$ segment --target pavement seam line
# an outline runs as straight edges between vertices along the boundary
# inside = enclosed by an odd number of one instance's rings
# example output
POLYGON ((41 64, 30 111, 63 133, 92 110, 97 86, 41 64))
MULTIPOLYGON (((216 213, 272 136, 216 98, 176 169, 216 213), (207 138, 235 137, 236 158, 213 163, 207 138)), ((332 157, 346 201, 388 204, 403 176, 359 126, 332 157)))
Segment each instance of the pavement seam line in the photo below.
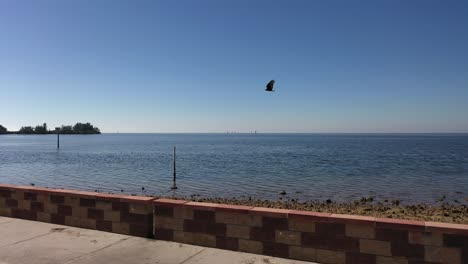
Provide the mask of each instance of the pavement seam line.
POLYGON ((120 240, 106 246, 98 249, 94 251, 90 252, 75 258, 63 263, 64 264, 72 263, 73 262, 85 257, 93 254, 100 251, 108 248, 114 245, 132 238, 133 237, 127 237, 120 240))
POLYGON ((193 255, 189 257, 183 261, 178 264, 182 264, 185 263, 194 257, 198 255, 207 249, 208 248, 203 248, 203 249, 193 255))
POLYGON ((9 246, 20 244, 20 243, 32 240, 38 238, 52 234, 52 232, 51 232, 44 234, 40 235, 30 238, 15 242, 15 243, 5 245, 1 246, 0 247, 1 248, 3 248, 9 246))

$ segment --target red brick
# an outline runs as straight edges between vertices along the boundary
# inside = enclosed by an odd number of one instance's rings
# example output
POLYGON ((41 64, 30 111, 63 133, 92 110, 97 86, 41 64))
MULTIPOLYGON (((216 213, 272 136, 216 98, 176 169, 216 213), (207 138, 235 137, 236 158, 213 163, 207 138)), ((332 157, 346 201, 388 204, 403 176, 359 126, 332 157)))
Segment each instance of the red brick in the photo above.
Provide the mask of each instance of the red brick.
POLYGON ((152 235, 152 230, 149 226, 145 225, 130 224, 129 227, 129 235, 143 237, 150 238, 154 235, 152 235))
POLYGON ((450 234, 455 234, 464 235, 468 236, 468 225, 460 224, 445 223, 437 222, 426 222, 426 231, 433 232, 438 232, 450 234))
POLYGON ((184 232, 191 232, 209 234, 209 235, 224 236, 226 235, 226 224, 217 223, 213 223, 199 222, 192 220, 184 220, 184 232))
POLYGON ((327 240, 328 247, 329 249, 345 251, 352 251, 354 252, 359 251, 359 240, 354 238, 342 237, 338 237, 336 238, 332 238, 327 240))
POLYGON ((375 236, 376 240, 399 242, 407 243, 409 238, 407 230, 390 229, 386 228, 377 228, 376 231, 375 236))
POLYGON ((273 217, 263 216, 262 219, 262 226, 264 229, 273 230, 288 230, 288 220, 285 218, 277 218, 273 217))
POLYGON ((316 233, 319 235, 324 236, 329 238, 333 238, 339 236, 345 236, 345 225, 343 224, 329 223, 325 223, 317 222, 315 225, 316 233))
POLYGON ((60 215, 68 216, 72 216, 72 207, 67 205, 59 204, 57 207, 57 213, 60 215))
POLYGON ((36 193, 26 192, 24 194, 24 200, 28 200, 35 201, 37 200, 37 195, 36 193))
POLYGON ((289 257, 289 249, 288 245, 276 243, 267 242, 263 242, 263 254, 276 257, 287 258, 289 257))
POLYGON ((171 219, 174 215, 174 210, 173 206, 168 207, 164 206, 160 206, 158 205, 156 206, 155 207, 155 214, 156 216, 167 217, 171 217, 171 219))
POLYGON ((322 236, 320 236, 314 233, 306 232, 302 232, 301 239, 301 245, 305 247, 320 248, 328 249, 328 239, 322 236))
POLYGON ((359 253, 355 252, 346 252, 346 264, 376 264, 376 257, 375 255, 359 253))
POLYGON ((94 208, 96 204, 96 200, 95 199, 81 198, 80 199, 80 206, 85 207, 87 207, 94 208))
POLYGON ((125 222, 133 224, 147 224, 151 222, 152 220, 152 214, 145 215, 139 214, 127 213, 121 212, 120 219, 121 217, 121 222, 125 222))
POLYGON ((51 215, 51 223, 55 224, 64 225, 65 225, 65 217, 64 215, 52 214, 51 215))
POLYGON ((65 199, 64 196, 56 195, 50 195, 50 202, 53 203, 59 204, 63 204, 65 199))
POLYGON ((216 248, 224 249, 229 250, 238 251, 239 247, 238 240, 237 238, 233 238, 221 236, 217 236, 216 239, 216 248))
POLYGON ((112 223, 111 221, 97 220, 96 223, 96 229, 101 231, 112 232, 112 223))
POLYGON ((250 232, 250 240, 258 241, 275 242, 276 236, 275 230, 274 229, 270 229, 266 230, 261 227, 251 227, 250 232))
POLYGON ((213 211, 208 211, 194 210, 194 220, 198 222, 202 222, 213 223, 215 222, 215 212, 213 211))
POLYGON ((37 218, 36 212, 34 212, 22 209, 14 208, 12 208, 11 212, 11 216, 15 218, 19 218, 22 219, 35 221, 37 218))
POLYGON ((32 203, 31 201, 30 209, 31 211, 40 212, 44 212, 44 204, 40 202, 37 202, 33 201, 32 203))
POLYGON ((14 199, 7 199, 5 202, 6 207, 11 208, 17 208, 18 206, 18 201, 14 199))
POLYGON ((412 220, 394 219, 390 218, 376 218, 376 227, 379 228, 384 228, 399 229, 417 231, 425 231, 425 222, 418 221, 412 220))
POLYGON ((88 218, 98 220, 103 220, 104 218, 104 211, 102 210, 97 209, 93 208, 88 208, 88 218))
POLYGON ((433 262, 429 262, 419 259, 409 259, 407 263, 410 264, 441 264, 443 263, 433 262))
POLYGON ((174 241, 174 235, 173 230, 167 229, 156 229, 155 232, 155 239, 162 240, 170 241, 174 241))
POLYGON ((116 201, 114 202, 112 202, 112 210, 115 211, 125 212, 129 212, 129 204, 127 203, 122 202, 118 201, 118 202, 116 201))
POLYGON ((391 245, 391 252, 392 256, 403 256, 409 258, 424 259, 425 250, 423 245, 410 244, 406 242, 392 242, 391 245))
POLYGON ((7 198, 11 198, 12 192, 11 190, 0 189, 0 197, 7 198))
POLYGON ((449 247, 467 247, 468 249, 468 236, 459 235, 449 234, 443 234, 443 242, 444 246, 449 247))

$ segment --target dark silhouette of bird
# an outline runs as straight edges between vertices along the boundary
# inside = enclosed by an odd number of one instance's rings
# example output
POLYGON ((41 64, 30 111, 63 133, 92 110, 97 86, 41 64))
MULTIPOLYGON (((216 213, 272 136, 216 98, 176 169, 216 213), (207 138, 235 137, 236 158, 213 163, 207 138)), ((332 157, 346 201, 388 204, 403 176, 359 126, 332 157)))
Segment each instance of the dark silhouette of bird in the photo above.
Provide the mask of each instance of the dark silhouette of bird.
POLYGON ((274 86, 275 80, 271 80, 266 86, 265 92, 266 91, 271 92, 275 91, 273 90, 274 86))

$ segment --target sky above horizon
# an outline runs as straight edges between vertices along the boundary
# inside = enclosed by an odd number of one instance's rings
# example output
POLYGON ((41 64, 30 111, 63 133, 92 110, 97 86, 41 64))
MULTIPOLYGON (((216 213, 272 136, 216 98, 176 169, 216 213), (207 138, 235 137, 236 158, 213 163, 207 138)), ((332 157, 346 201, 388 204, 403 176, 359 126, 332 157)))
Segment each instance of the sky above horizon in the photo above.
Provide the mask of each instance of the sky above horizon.
POLYGON ((14 131, 25 125, 37 125, 45 122, 51 127, 79 122, 90 122, 105 132, 251 132, 399 132, 468 132, 468 1, 267 1, 233 0, 167 1, 65 0, 22 1, 0 0, 0 124, 14 131), (276 79, 276 92, 268 93, 263 90, 270 79, 276 79))

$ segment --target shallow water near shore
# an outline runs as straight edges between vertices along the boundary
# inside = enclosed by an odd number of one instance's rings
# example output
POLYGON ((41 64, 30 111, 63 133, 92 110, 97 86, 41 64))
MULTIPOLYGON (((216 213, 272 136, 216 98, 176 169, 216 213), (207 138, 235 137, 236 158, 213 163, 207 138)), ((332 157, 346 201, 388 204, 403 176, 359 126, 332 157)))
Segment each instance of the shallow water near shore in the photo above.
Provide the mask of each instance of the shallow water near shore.
POLYGON ((274 200, 283 199, 348 201, 372 196, 375 200, 394 199, 409 203, 433 203, 445 196, 444 200, 465 203, 468 196, 468 135, 414 134, 103 134, 99 135, 60 135, 60 149, 56 150, 56 135, 0 135, 0 183, 28 185, 32 183, 36 186, 92 190, 107 192, 162 196, 239 197, 274 200), (172 146, 177 146, 177 191, 171 191, 172 179, 172 146))

